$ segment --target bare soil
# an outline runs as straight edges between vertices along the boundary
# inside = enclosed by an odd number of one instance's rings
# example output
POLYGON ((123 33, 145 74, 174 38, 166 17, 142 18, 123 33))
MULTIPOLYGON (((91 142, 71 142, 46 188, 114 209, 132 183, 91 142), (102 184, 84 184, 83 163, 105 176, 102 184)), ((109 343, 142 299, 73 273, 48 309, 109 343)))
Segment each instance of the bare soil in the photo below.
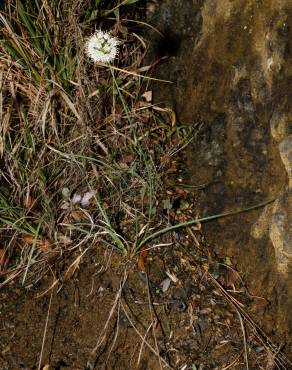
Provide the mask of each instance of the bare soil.
MULTIPOLYGON (((158 240, 149 243, 137 257, 125 257, 115 250, 103 247, 99 244, 91 246, 80 259, 80 251, 54 262, 49 273, 36 285, 22 287, 19 281, 13 281, 0 291, 1 327, 0 369, 146 369, 245 369, 248 363, 251 369, 269 369, 276 364, 281 368, 287 368, 287 360, 283 354, 273 355, 278 349, 251 317, 259 319, 265 314, 265 320, 273 320, 269 303, 264 297, 251 295, 231 258, 225 254, 217 255, 212 245, 208 245, 204 232, 204 224, 166 234, 158 240)), ((176 187, 173 191, 173 209, 167 211, 174 223, 186 217, 195 217, 198 201, 186 190, 176 187)), ((277 337, 271 328, 270 333, 277 344, 277 337)))
POLYGON ((73 269, 71 264, 80 256, 79 252, 57 268, 55 274, 48 274, 38 286, 23 288, 15 281, 1 291, 1 351, 0 359, 1 369, 38 369, 50 365, 49 369, 160 369, 164 368, 183 369, 245 369, 246 355, 251 369, 268 369, 267 364, 274 358, 267 348, 270 340, 249 320, 248 313, 262 315, 269 305, 263 297, 251 297, 243 281, 227 256, 217 257, 208 247, 201 231, 197 227, 184 232, 168 234, 160 242, 167 245, 155 247, 130 260, 122 257, 118 252, 104 248, 99 245, 92 247, 73 269))

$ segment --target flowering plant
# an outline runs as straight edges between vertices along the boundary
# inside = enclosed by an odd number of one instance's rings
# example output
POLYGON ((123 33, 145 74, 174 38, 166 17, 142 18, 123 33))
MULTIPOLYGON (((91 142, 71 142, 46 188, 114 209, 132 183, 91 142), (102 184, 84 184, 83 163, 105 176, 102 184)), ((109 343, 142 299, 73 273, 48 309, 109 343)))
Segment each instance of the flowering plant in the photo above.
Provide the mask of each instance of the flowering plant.
POLYGON ((93 61, 98 62, 109 63, 114 60, 118 53, 118 45, 119 43, 117 39, 106 32, 98 30, 89 38, 86 44, 86 50, 88 55, 93 61))

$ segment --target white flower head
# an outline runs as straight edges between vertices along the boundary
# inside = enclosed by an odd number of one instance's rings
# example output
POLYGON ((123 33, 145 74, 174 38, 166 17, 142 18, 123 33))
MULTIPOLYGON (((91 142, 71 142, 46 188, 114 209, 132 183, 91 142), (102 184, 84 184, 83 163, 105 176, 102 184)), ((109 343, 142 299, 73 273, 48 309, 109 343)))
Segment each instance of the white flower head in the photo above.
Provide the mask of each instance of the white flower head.
POLYGON ((96 192, 92 191, 88 191, 90 192, 86 192, 83 196, 81 200, 81 203, 82 207, 86 207, 89 206, 92 200, 95 196, 96 192))
POLYGON ((72 199, 72 203, 75 205, 81 202, 82 196, 80 194, 76 193, 75 193, 72 199))
POLYGON ((119 43, 117 39, 106 32, 98 30, 89 38, 86 44, 86 50, 88 55, 93 61, 98 62, 109 63, 113 61, 116 57, 118 53, 118 45, 119 43))

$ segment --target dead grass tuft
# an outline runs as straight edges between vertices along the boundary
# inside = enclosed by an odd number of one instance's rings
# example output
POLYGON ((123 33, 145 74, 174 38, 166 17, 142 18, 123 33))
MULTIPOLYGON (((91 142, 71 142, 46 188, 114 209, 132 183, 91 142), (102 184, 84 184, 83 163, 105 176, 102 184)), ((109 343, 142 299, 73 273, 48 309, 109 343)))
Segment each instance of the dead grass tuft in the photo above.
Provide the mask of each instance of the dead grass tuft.
POLYGON ((101 243, 106 246, 112 246, 123 253, 132 252, 142 232, 147 233, 154 221, 160 223, 156 207, 163 176, 169 171, 173 171, 171 157, 185 142, 188 135, 180 131, 175 121, 171 120, 171 111, 158 110, 153 104, 149 81, 141 76, 142 71, 151 70, 151 66, 143 66, 148 43, 142 38, 141 24, 121 23, 120 16, 127 3, 107 2, 107 7, 96 6, 90 1, 54 2, 36 1, 12 1, 2 7, 0 17, 0 28, 3 41, 0 48, 1 68, 0 114, 2 119, 0 138, 1 183, 0 196, 0 221, 2 243, 10 261, 1 275, 7 275, 2 285, 17 276, 22 276, 24 283, 39 279, 51 263, 66 257, 75 248, 86 249, 88 244, 101 243), (105 27, 121 40, 119 58, 113 67, 91 64, 84 54, 85 38, 97 28, 105 27), (89 196, 88 202, 75 202, 89 196), (105 19, 114 14, 115 18, 105 19))

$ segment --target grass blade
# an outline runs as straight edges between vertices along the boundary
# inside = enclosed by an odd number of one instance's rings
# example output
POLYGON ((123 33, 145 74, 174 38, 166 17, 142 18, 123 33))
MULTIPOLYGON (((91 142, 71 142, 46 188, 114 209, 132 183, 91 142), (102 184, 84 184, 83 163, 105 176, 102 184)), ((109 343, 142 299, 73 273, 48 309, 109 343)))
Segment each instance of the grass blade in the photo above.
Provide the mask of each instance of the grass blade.
POLYGON ((227 217, 257 209, 269 204, 275 201, 276 198, 273 198, 258 204, 242 209, 236 211, 232 211, 219 214, 205 217, 196 220, 192 220, 164 228, 153 233, 144 239, 141 240, 138 244, 135 251, 139 251, 143 245, 151 240, 156 238, 161 235, 181 228, 196 224, 197 223, 201 223, 221 218, 226 217, 227 217))

